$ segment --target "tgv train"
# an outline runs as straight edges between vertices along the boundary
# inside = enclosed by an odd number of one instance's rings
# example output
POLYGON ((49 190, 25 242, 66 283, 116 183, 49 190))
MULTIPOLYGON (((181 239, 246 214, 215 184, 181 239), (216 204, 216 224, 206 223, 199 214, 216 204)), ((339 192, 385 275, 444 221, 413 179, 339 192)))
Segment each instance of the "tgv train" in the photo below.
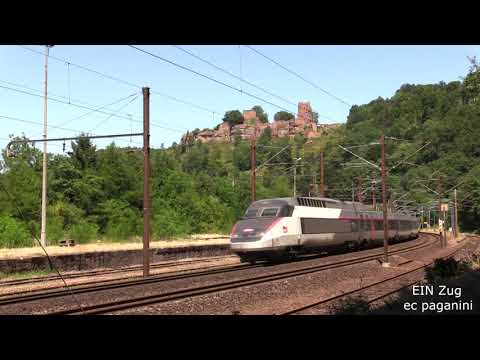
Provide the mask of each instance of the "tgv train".
MULTIPOLYGON (((246 211, 242 219, 235 224, 230 234, 231 250, 240 256, 242 262, 254 262, 261 259, 283 259, 299 253, 318 252, 331 248, 345 247, 352 250, 383 244, 383 212, 372 211, 365 204, 354 202, 346 202, 328 198, 300 197, 293 198, 280 198, 261 200, 252 203, 246 211)), ((400 213, 388 212, 388 236, 390 241, 398 241, 417 238, 419 230, 419 221, 416 217, 400 213)))

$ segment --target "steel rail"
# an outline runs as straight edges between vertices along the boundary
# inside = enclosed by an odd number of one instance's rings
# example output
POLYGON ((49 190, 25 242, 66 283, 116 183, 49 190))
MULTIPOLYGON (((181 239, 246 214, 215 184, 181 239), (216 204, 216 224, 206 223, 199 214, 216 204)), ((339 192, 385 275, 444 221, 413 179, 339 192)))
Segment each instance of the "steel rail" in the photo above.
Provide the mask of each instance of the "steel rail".
MULTIPOLYGON (((383 253, 379 252, 378 254, 373 254, 361 257, 357 257, 336 262, 311 266, 293 270, 289 270, 267 275, 262 275, 251 278, 228 281, 222 283, 179 290, 161 294, 157 294, 120 300, 88 306, 83 306, 83 312, 78 308, 56 311, 49 313, 49 315, 63 315, 80 313, 89 315, 96 314, 101 314, 133 308, 142 306, 187 298, 228 290, 235 289, 241 287, 275 281, 316 272, 343 267, 379 259, 383 253)), ((433 243, 427 240, 421 243, 394 250, 390 253, 396 254, 413 251, 433 245, 433 243)))
MULTIPOLYGON (((118 281, 108 281, 108 283, 98 284, 94 284, 74 285, 70 287, 71 291, 75 294, 81 294, 105 290, 110 290, 115 289, 161 282, 208 275, 223 273, 227 273, 232 271, 236 271, 240 269, 247 269, 262 266, 258 264, 250 266, 246 264, 239 265, 229 266, 218 269, 203 271, 194 271, 190 273, 162 276, 161 274, 157 276, 152 276, 148 278, 132 279, 122 279, 118 281)), ((68 296, 71 292, 67 292, 62 286, 61 290, 54 289, 42 291, 36 291, 22 295, 5 296, 0 299, 0 306, 14 304, 24 302, 33 301, 56 298, 57 297, 68 296)))
MULTIPOLYGON (((306 305, 302 307, 278 314, 276 315, 290 315, 302 312, 303 311, 338 300, 357 293, 360 293, 365 290, 379 285, 385 284, 391 281, 405 276, 426 268, 434 263, 435 260, 432 261, 402 273, 389 278, 378 281, 373 283, 347 292, 327 298, 317 302, 306 305)), ((395 288, 395 289, 369 300, 368 299, 368 304, 375 302, 400 291, 413 285, 422 280, 420 279, 403 286, 395 288)), ((460 251, 463 247, 460 247, 447 255, 440 257, 442 259, 446 259, 453 256, 460 251)), ((439 234, 426 233, 437 237, 439 240, 439 234)))
MULTIPOLYGON (((142 265, 135 265, 117 269, 93 270, 80 273, 65 274, 62 276, 66 279, 73 279, 77 278, 98 276, 139 271, 143 269, 142 265)), ((234 255, 229 255, 225 256, 221 256, 213 258, 203 259, 196 259, 184 261, 172 261, 152 264, 151 268, 157 269, 187 265, 199 263, 207 263, 230 258, 237 257, 234 255)), ((49 275, 47 276, 41 276, 23 279, 16 279, 0 281, 0 287, 35 284, 37 283, 61 280, 61 278, 57 275, 49 275)), ((39 289, 30 291, 9 293, 9 295, 38 291, 39 289)), ((176 272, 195 270, 198 269, 186 269, 182 270, 175 270, 171 272, 176 272)), ((133 278, 136 278, 129 276, 128 277, 113 279, 118 280, 133 278)), ((60 286, 56 287, 50 287, 47 289, 62 288, 65 286, 60 286)), ((210 267, 202 267, 201 269, 209 268, 222 265, 214 265, 210 267)), ((111 280, 102 280, 97 283, 111 281, 111 280)), ((88 284, 94 284, 98 282, 88 282, 88 284)), ((171 273, 170 271, 162 274, 171 273)), ((0 295, 0 298, 4 295, 0 295)))

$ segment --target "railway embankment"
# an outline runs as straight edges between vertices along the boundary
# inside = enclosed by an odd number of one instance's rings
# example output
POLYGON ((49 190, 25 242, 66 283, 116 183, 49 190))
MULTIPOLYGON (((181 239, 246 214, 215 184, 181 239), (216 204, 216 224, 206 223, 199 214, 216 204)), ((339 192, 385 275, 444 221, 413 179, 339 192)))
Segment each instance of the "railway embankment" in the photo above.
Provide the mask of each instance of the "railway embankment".
MULTIPOLYGON (((143 260, 142 243, 136 242, 134 243, 82 244, 69 247, 50 246, 46 248, 52 263, 58 270, 63 271, 85 270, 101 268, 110 268, 135 265, 141 264, 143 260)), ((227 255, 230 251, 228 237, 220 235, 204 235, 187 239, 151 242, 150 246, 151 262, 189 258, 227 255)), ((50 264, 43 250, 39 246, 31 248, 7 249, 0 249, 0 272, 5 274, 32 271, 50 271, 50 264)))

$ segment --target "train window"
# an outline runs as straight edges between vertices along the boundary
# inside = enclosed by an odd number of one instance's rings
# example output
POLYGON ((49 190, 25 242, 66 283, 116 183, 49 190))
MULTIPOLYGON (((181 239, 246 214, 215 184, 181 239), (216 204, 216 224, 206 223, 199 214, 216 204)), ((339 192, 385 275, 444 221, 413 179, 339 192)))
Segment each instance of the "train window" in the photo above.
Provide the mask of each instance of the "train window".
POLYGON ((255 218, 257 214, 258 209, 248 209, 245 214, 244 217, 247 218, 255 218))
POLYGON ((351 232, 351 226, 350 222, 333 219, 304 218, 301 219, 302 231, 303 234, 309 234, 332 233, 346 233, 351 232))
POLYGON ((261 217, 273 217, 277 216, 278 211, 279 213, 279 208, 264 208, 261 214, 261 217))

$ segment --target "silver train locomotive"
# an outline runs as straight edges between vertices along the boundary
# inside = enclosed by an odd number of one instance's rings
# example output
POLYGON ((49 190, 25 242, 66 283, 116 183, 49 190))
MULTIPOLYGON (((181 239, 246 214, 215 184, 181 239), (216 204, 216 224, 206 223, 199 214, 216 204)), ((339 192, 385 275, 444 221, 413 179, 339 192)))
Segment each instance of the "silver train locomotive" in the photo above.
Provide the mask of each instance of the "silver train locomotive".
MULTIPOLYGON (((231 250, 240 256, 242 262, 254 262, 261 259, 283 259, 292 257, 299 253, 318 252, 331 248, 345 247, 351 250, 376 246, 383 243, 383 213, 375 211, 360 203, 352 202, 346 202, 328 198, 297 197, 295 198, 277 198, 256 201, 249 206, 242 219, 235 224, 230 235, 231 250)), ((419 221, 416 217, 396 212, 388 212, 388 236, 391 241, 401 241, 418 237, 419 227, 419 221)))

